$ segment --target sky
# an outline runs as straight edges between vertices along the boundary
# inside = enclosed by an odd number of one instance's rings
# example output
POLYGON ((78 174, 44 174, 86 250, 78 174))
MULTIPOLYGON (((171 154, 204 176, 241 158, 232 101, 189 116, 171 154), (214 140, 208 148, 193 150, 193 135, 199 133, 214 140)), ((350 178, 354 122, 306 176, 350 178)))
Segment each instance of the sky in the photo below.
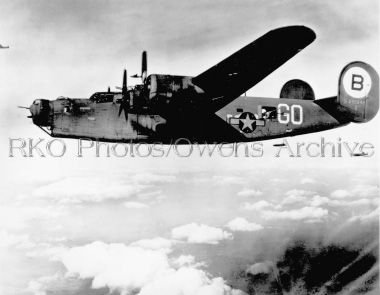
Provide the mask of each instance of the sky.
MULTIPOLYGON (((35 98, 54 99, 59 96, 88 97, 94 92, 120 85, 124 67, 130 74, 139 73, 141 51, 148 50, 148 72, 195 76, 268 31, 280 26, 300 24, 310 26, 317 34, 316 41, 294 58, 249 91, 249 95, 278 97, 282 85, 290 79, 300 78, 311 84, 318 98, 336 95, 339 72, 350 61, 359 60, 370 63, 379 72, 379 4, 376 0, 348 1, 212 1, 0 1, 0 44, 9 45, 11 49, 0 51, 0 150, 1 154, 0 217, 0 293, 5 295, 146 294, 200 295, 217 294, 302 294, 308 293, 324 294, 331 290, 341 294, 375 293, 378 270, 378 215, 379 177, 377 149, 379 142, 379 117, 366 124, 353 124, 334 130, 287 139, 292 149, 300 142, 320 142, 322 137, 337 146, 339 139, 351 145, 369 143, 376 147, 373 157, 350 157, 345 149, 342 157, 308 157, 304 149, 299 157, 290 157, 286 150, 281 150, 280 158, 275 156, 279 149, 273 146, 278 140, 262 142, 264 153, 261 157, 245 157, 244 152, 235 157, 224 157, 217 153, 210 156, 200 156, 198 150, 186 158, 173 153, 163 157, 137 157, 96 156, 93 148, 85 150, 83 158, 77 156, 77 140, 65 140, 67 151, 63 157, 23 157, 19 154, 9 158, 9 138, 44 139, 42 146, 51 139, 27 119, 27 111, 15 107, 30 105, 35 98), (344 262, 326 262, 322 257, 338 257, 344 262), (331 276, 324 277, 312 272, 314 268, 331 276)), ((139 82, 129 78, 130 85, 139 82)))

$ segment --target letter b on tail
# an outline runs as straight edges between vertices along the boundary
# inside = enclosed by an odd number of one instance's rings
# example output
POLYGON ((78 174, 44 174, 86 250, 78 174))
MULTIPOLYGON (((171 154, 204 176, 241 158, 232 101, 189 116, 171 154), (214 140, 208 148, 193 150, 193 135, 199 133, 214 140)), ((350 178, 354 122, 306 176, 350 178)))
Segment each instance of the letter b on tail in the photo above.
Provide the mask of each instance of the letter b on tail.
POLYGON ((338 103, 339 105, 338 109, 349 119, 354 122, 367 122, 373 118, 377 114, 379 106, 379 77, 375 70, 368 64, 361 62, 352 62, 345 67, 341 73, 339 81, 338 103))

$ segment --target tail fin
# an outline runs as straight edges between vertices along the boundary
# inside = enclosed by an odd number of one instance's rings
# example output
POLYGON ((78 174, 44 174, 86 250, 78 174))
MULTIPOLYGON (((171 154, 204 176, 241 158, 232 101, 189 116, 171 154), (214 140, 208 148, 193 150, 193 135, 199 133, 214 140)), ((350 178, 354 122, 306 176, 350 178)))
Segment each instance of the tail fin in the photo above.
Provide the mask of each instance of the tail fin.
POLYGON ((342 71, 339 80, 339 87, 337 100, 338 104, 338 110, 353 122, 361 123, 362 122, 367 122, 374 118, 378 111, 379 107, 379 77, 374 68, 367 64, 362 62, 352 62, 345 67, 342 71))

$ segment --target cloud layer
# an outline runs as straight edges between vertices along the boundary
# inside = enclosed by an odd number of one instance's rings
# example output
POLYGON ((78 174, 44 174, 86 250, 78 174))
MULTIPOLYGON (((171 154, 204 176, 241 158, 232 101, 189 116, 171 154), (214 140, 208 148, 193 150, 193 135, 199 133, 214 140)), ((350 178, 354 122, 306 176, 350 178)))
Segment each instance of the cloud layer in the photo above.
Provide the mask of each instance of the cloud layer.
POLYGON ((171 234, 173 239, 182 240, 192 243, 218 244, 221 240, 229 240, 233 238, 232 234, 223 230, 219 228, 213 227, 207 225, 194 223, 183 225, 172 229, 171 234))
POLYGON ((211 278, 209 274, 192 263, 193 259, 181 257, 173 261, 167 256, 167 250, 170 245, 163 239, 158 238, 150 241, 138 241, 128 246, 123 244, 108 244, 101 242, 94 242, 90 244, 69 249, 61 255, 61 260, 70 275, 75 275, 82 279, 92 279, 92 288, 97 289, 107 287, 111 290, 116 290, 125 295, 130 294, 149 295, 158 294, 181 295, 236 295, 244 293, 228 286, 222 278, 211 278))
POLYGON ((263 229, 263 227, 262 225, 250 222, 244 218, 238 217, 235 218, 228 222, 226 226, 231 230, 234 231, 244 231, 248 232, 257 231, 263 229))

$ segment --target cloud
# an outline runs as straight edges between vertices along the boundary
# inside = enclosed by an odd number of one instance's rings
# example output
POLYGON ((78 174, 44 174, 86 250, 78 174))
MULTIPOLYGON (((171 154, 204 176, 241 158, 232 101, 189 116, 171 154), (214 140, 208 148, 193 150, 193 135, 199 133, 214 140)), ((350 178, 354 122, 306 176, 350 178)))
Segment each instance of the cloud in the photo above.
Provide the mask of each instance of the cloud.
POLYGON ((315 193, 314 192, 305 190, 294 189, 286 192, 284 197, 282 201, 281 200, 278 204, 274 204, 265 200, 261 200, 257 202, 253 203, 246 202, 242 204, 242 208, 246 210, 252 210, 261 211, 266 210, 270 208, 274 209, 278 209, 284 206, 288 206, 308 203, 310 196, 315 193))
POLYGON ((247 232, 257 231, 263 229, 263 226, 259 224, 248 222, 245 218, 237 217, 227 223, 226 227, 233 231, 249 231, 247 232))
POLYGON ((364 223, 379 220, 380 214, 380 209, 378 206, 376 209, 366 214, 362 214, 354 216, 349 219, 349 222, 353 222, 358 221, 364 223))
POLYGON ((33 246, 33 244, 30 240, 28 235, 22 234, 13 234, 6 231, 0 231, 0 250, 3 250, 11 248, 28 248, 32 246, 33 246))
POLYGON ((176 181, 176 177, 172 175, 161 174, 147 173, 141 173, 134 175, 132 178, 133 181, 140 183, 149 183, 147 184, 156 183, 170 183, 176 181))
POLYGON ((357 185, 353 190, 353 194, 363 198, 370 198, 370 197, 374 198, 378 198, 379 196, 379 188, 378 186, 370 185, 357 185))
POLYGON ((124 176, 116 175, 100 177, 80 176, 63 178, 37 188, 32 193, 33 197, 42 199, 53 200, 59 203, 64 203, 103 202, 103 201, 128 199, 134 197, 143 200, 162 201, 165 197, 160 189, 148 192, 143 189, 155 187, 163 183, 170 183, 176 180, 175 176, 163 174, 145 173, 139 173, 137 174, 124 176))
POLYGON ((330 196, 333 198, 337 199, 341 199, 346 198, 352 196, 351 192, 348 191, 343 189, 339 189, 337 190, 336 190, 332 192, 331 192, 330 196))
POLYGON ((190 243, 218 244, 221 240, 228 240, 233 238, 231 233, 222 230, 222 229, 202 224, 191 223, 189 224, 183 225, 172 229, 171 235, 173 239, 184 240, 190 243))
POLYGON ((140 200, 151 201, 155 202, 164 200, 167 197, 163 194, 162 190, 157 190, 155 191, 143 192, 138 194, 137 197, 140 200))
POLYGON ((237 193, 238 196, 245 197, 258 197, 264 194, 263 193, 263 192, 259 190, 250 189, 246 189, 244 190, 243 190, 237 193))
POLYGON ((107 200, 115 200, 128 198, 142 190, 143 186, 136 183, 126 183, 120 179, 108 177, 69 177, 47 185, 37 188, 33 193, 34 197, 53 199, 60 203, 71 203, 94 202, 101 202, 107 200))
POLYGON ((330 195, 332 198, 339 199, 355 197, 362 198, 377 198, 379 195, 379 188, 378 186, 370 185, 357 185, 350 190, 344 189, 340 189, 333 191, 330 195))
POLYGON ((246 210, 262 210, 266 208, 274 207, 274 205, 273 204, 268 202, 269 201, 261 200, 260 201, 253 203, 246 202, 242 204, 242 208, 246 210))
POLYGON ((172 264, 178 267, 186 266, 190 266, 195 264, 195 257, 191 255, 180 255, 180 256, 176 258, 171 260, 172 264))
MULTIPOLYGON (((348 212, 351 216, 348 220, 349 222, 356 221, 365 222, 369 220, 373 220, 374 217, 378 218, 378 212, 374 208, 378 207, 379 203, 378 199, 371 198, 349 199, 331 199, 327 197, 323 197, 318 195, 315 195, 309 200, 304 205, 317 208, 322 214, 321 207, 326 208, 331 208, 335 211, 333 213, 336 218, 342 213, 344 217, 348 212)), ((313 221, 320 221, 320 219, 317 219, 313 221)))
POLYGON ((313 179, 314 178, 305 177, 301 179, 300 183, 303 184, 313 184, 317 182, 313 179))
POLYGON ((323 208, 315 207, 303 207, 299 209, 280 211, 267 210, 262 212, 262 216, 266 219, 272 220, 273 219, 285 219, 297 221, 319 221, 327 217, 328 215, 328 210, 323 208))
POLYGON ((57 272, 56 274, 49 276, 44 276, 29 282, 26 291, 27 291, 35 295, 40 295, 55 294, 56 290, 58 294, 63 288, 67 294, 71 294, 84 287, 84 282, 76 279, 75 277, 66 276, 61 273, 57 272))
POLYGON ((54 276, 47 276, 45 277, 40 277, 39 279, 35 280, 33 280, 28 283, 27 290, 28 291, 35 295, 45 295, 47 294, 45 290, 45 289, 52 281, 56 281, 58 277, 54 276))
POLYGON ((207 273, 202 270, 189 267, 184 267, 172 272, 166 276, 154 281, 150 284, 142 288, 139 295, 155 295, 159 294, 176 295, 232 295, 245 294, 241 291, 232 289, 232 288, 226 285, 225 281, 221 278, 214 278, 210 279, 207 274, 207 273))
POLYGON ((130 246, 138 247, 149 250, 162 250, 169 251, 175 242, 176 241, 166 239, 161 237, 155 237, 157 238, 139 240, 130 244, 130 246))
MULTIPOLYGON (((189 257, 181 256, 177 259, 172 260, 168 258, 167 253, 162 251, 149 249, 140 247, 143 243, 140 241, 128 246, 123 244, 108 244, 101 242, 95 242, 82 246, 70 248, 64 255, 63 253, 61 260, 71 277, 74 275, 81 279, 92 279, 92 288, 96 289, 107 287, 112 291, 116 290, 125 295, 137 294, 142 295, 164 294, 173 295, 236 295, 245 293, 229 287, 221 277, 211 278, 207 272, 193 265, 193 258, 189 257)), ((37 286, 39 290, 44 289, 39 286, 37 286)))
POLYGON ((359 207, 374 206, 378 205, 378 200, 369 198, 351 199, 347 200, 343 199, 331 199, 327 197, 323 197, 318 195, 316 195, 309 199, 305 200, 303 203, 313 207, 329 206, 334 207, 357 207, 354 209, 358 209, 359 207))
POLYGON ((126 290, 130 291, 141 288, 150 282, 158 275, 162 275, 169 271, 170 269, 166 253, 162 251, 156 251, 133 246, 127 246, 123 244, 106 244, 102 242, 94 242, 84 246, 71 248, 60 257, 62 262, 70 273, 77 274, 82 278, 88 278, 93 279, 91 287, 96 288, 108 287, 120 290, 126 290))
POLYGON ((254 264, 250 266, 246 269, 246 273, 253 275, 259 274, 261 273, 265 273, 265 274, 269 273, 273 271, 275 267, 274 263, 270 261, 266 261, 262 262, 259 262, 254 264))
POLYGON ((59 206, 27 206, 23 207, 19 206, 0 206, 0 229, 17 230, 28 228, 31 224, 32 221, 41 220, 45 221, 49 221, 49 225, 52 226, 52 221, 59 217, 63 216, 67 213, 65 209, 59 206))
POLYGON ((242 178, 237 176, 225 175, 215 175, 212 177, 212 181, 216 184, 223 185, 233 185, 242 184, 246 181, 242 178))
POLYGON ((335 190, 330 193, 331 197, 321 196, 312 191, 296 189, 289 190, 285 193, 285 197, 277 204, 264 200, 253 203, 246 202, 242 204, 242 208, 248 210, 256 210, 264 219, 271 220, 279 219, 296 220, 308 222, 319 222, 323 219, 328 216, 330 207, 334 208, 334 214, 336 217, 342 214, 350 213, 356 217, 371 208, 378 206, 378 201, 377 197, 378 191, 378 187, 371 185, 358 185, 349 190, 347 189, 341 189, 335 190))
POLYGON ((286 197, 282 200, 281 205, 291 205, 304 202, 308 199, 304 196, 300 195, 291 195, 286 197))
POLYGON ((295 203, 299 203, 304 201, 307 200, 307 197, 315 193, 313 192, 304 190, 292 189, 294 190, 287 191, 285 195, 287 196, 282 200, 281 204, 283 205, 287 205, 295 203))
POLYGON ((320 196, 319 195, 314 195, 310 201, 309 205, 313 207, 319 207, 323 205, 330 204, 330 200, 331 201, 329 198, 320 196))
POLYGON ((363 199, 349 200, 351 201, 339 200, 331 200, 328 204, 332 206, 355 206, 353 207, 365 206, 378 205, 378 200, 374 199, 362 198, 363 199))
POLYGON ((6 231, 0 231, 0 256, 3 254, 2 251, 22 250, 25 256, 30 258, 31 257, 35 258, 38 257, 46 257, 52 261, 57 260, 59 257, 67 248, 60 243, 61 239, 56 240, 52 239, 51 240, 43 241, 31 239, 29 235, 25 234, 20 234, 10 233, 6 231))
POLYGON ((68 248, 62 245, 53 246, 52 244, 46 243, 36 243, 32 249, 25 253, 25 256, 30 258, 45 257, 52 261, 58 261, 60 258, 61 254, 65 252, 68 248))
POLYGON ((124 202, 123 205, 125 208, 132 209, 144 209, 149 208, 149 206, 143 203, 139 202, 124 202))

